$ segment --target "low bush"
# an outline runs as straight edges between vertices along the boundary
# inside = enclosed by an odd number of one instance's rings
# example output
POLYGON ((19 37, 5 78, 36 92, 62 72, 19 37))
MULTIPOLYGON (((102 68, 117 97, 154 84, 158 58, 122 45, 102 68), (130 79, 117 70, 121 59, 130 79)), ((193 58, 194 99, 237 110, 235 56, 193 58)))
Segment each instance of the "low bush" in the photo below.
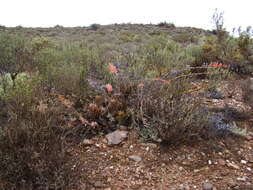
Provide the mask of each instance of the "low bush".
POLYGON ((197 40, 196 36, 192 35, 194 34, 184 33, 179 33, 181 34, 176 34, 172 36, 172 39, 177 42, 180 43, 197 43, 198 40, 197 40))
POLYGON ((160 27, 171 28, 175 28, 175 24, 173 23, 169 23, 165 21, 163 22, 161 22, 156 25, 160 27))
POLYGON ((139 126, 140 133, 145 137, 153 138, 155 140, 161 139, 164 142, 175 144, 180 144, 196 140, 202 137, 207 137, 206 130, 208 126, 208 121, 207 116, 201 112, 201 100, 193 95, 190 83, 187 79, 179 79, 181 80, 176 80, 169 83, 165 83, 160 81, 154 81, 144 85, 142 88, 141 86, 137 97, 135 121, 139 126))
POLYGON ((65 137, 65 123, 61 115, 64 108, 54 104, 55 103, 42 104, 42 101, 47 99, 47 96, 39 86, 31 85, 28 90, 23 88, 13 90, 11 95, 10 95, 4 99, 8 120, 8 122, 0 124, 1 133, 0 138, 0 179, 3 189, 10 189, 66 189, 71 188, 78 184, 78 178, 72 167, 73 165, 68 149, 70 147, 66 144, 65 137))

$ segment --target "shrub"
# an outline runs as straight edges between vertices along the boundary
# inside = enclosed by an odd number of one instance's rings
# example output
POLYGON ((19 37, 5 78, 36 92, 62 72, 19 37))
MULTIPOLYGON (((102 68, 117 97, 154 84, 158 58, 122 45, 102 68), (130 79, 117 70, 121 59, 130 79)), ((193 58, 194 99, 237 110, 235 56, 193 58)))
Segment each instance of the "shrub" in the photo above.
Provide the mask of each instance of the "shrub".
POLYGON ((95 24, 91 24, 90 27, 90 29, 96 31, 102 26, 99 24, 93 23, 95 24))
POLYGON ((143 47, 142 51, 140 53, 141 58, 138 67, 140 67, 135 69, 142 71, 143 76, 150 77, 158 77, 164 74, 169 72, 171 68, 175 67, 179 67, 182 66, 182 59, 184 59, 183 51, 181 47, 173 41, 163 36, 157 36, 159 37, 154 37, 147 45, 143 47))
POLYGON ((252 111, 253 109, 253 102, 252 98, 253 94, 253 78, 248 78, 250 79, 246 79, 241 82, 242 91, 243 93, 243 98, 245 102, 249 105, 250 105, 252 111))
POLYGON ((169 83, 163 83, 159 81, 150 82, 150 84, 145 84, 139 91, 137 99, 135 121, 141 126, 139 129, 142 134, 147 135, 148 131, 148 136, 154 139, 161 139, 162 141, 174 144, 180 144, 191 141, 195 138, 195 140, 204 136, 206 137, 209 134, 205 134, 208 123, 207 118, 201 111, 200 103, 200 99, 194 96, 196 98, 193 98, 190 92, 191 90, 191 85, 187 79, 179 79, 181 80, 176 80, 169 83))
POLYGON ((1 51, 0 58, 0 74, 9 72, 14 83, 17 75, 20 72, 25 71, 26 67, 30 61, 30 56, 28 48, 27 48, 25 39, 21 37, 5 33, 0 33, 0 53, 1 51))
POLYGON ((252 28, 248 27, 247 30, 239 33, 238 44, 238 49, 241 55, 244 56, 245 59, 249 59, 249 56, 252 55, 253 51, 253 41, 251 37, 251 29, 252 28))
POLYGON ((64 108, 52 103, 46 104, 46 107, 41 107, 41 103, 48 97, 38 85, 33 84, 27 88, 17 88, 9 95, 4 99, 5 103, 6 111, 8 115, 8 123, 0 124, 1 133, 0 138, 0 179, 4 189, 65 189, 73 187, 78 184, 78 180, 74 174, 74 170, 72 169, 73 163, 71 163, 70 157, 64 135, 64 127, 65 123, 61 116, 64 108))
POLYGON ((176 34, 172 36, 172 39, 177 42, 180 43, 195 43, 197 42, 197 38, 192 34, 184 33, 179 33, 181 34, 176 34))
POLYGON ((161 22, 157 24, 157 26, 162 27, 171 28, 175 28, 175 24, 173 23, 168 23, 165 21, 163 22, 161 22))

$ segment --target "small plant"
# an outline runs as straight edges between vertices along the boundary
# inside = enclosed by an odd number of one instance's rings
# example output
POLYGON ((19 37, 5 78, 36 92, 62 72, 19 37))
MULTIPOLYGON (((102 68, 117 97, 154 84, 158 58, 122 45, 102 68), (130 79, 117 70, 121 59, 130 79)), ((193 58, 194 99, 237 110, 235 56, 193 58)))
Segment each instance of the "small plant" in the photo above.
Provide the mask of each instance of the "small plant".
POLYGON ((90 27, 90 29, 96 31, 102 26, 99 24, 93 23, 95 24, 91 24, 90 27))
POLYGON ((239 32, 238 44, 238 48, 241 55, 247 60, 248 60, 250 55, 252 55, 253 51, 253 41, 251 37, 251 27, 249 27, 245 30, 247 31, 239 32))
POLYGON ((61 116, 63 108, 53 103, 49 103, 42 106, 41 102, 46 100, 49 96, 45 93, 39 83, 30 82, 23 83, 25 86, 13 89, 4 99, 5 105, 5 109, 8 119, 8 123, 0 123, 1 134, 0 137, 0 178, 2 186, 5 189, 59 189, 64 189, 72 187, 78 184, 78 179, 74 177, 69 153, 67 152, 68 148, 64 134, 65 128, 64 129, 65 123, 61 116))
POLYGON ((0 33, 0 53, 1 51, 0 60, 0 74, 6 73, 10 73, 12 79, 15 87, 15 80, 19 72, 21 72, 25 71, 26 67, 30 62, 30 54, 29 50, 26 45, 25 39, 21 37, 4 33, 0 33))
POLYGON ((197 39, 194 35, 186 33, 183 33, 179 34, 173 35, 172 39, 177 42, 180 43, 196 43, 197 41, 197 39))
POLYGON ((142 87, 139 92, 137 100, 136 109, 137 112, 135 118, 136 123, 139 123, 140 127, 140 133, 150 131, 149 137, 155 139, 155 140, 160 139, 165 142, 176 144, 180 144, 191 141, 194 139, 196 140, 201 137, 205 136, 205 131, 208 123, 206 118, 202 113, 201 115, 200 99, 192 98, 190 93, 190 86, 186 79, 182 79, 167 83, 160 81, 154 81, 149 84, 142 87))
POLYGON ((175 28, 175 24, 173 23, 168 23, 165 21, 163 22, 161 22, 156 25, 160 27, 171 28, 175 28))

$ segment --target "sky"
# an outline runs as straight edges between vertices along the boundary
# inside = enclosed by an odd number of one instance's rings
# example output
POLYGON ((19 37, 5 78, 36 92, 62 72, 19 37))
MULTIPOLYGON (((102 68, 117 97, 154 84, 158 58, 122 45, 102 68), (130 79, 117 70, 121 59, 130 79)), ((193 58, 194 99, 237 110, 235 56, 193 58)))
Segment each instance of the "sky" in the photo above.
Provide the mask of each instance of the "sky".
POLYGON ((253 26, 253 20, 251 16, 253 0, 214 0, 210 1, 204 0, 70 0, 0 0, 1 9, 0 14, 0 25, 9 26, 16 26, 20 25, 26 27, 51 27, 56 25, 60 25, 68 27, 73 26, 88 26, 94 23, 102 24, 127 23, 131 23, 156 24, 164 21, 173 23, 177 26, 188 26, 209 29, 213 29, 212 16, 216 8, 221 12, 224 12, 224 25, 227 30, 230 31, 235 27, 243 26, 241 28, 246 28, 248 26, 253 26))

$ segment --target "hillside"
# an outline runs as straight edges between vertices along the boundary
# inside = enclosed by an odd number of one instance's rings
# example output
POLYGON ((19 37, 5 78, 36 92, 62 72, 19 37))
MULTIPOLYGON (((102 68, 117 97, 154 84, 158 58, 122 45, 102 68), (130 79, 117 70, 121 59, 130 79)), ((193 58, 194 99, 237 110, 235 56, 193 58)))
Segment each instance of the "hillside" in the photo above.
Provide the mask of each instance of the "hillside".
POLYGON ((67 28, 60 26, 49 28, 0 27, 0 185, 1 189, 43 189, 57 190, 61 189, 86 190, 94 189, 114 190, 118 189, 209 190, 223 190, 228 189, 253 190, 253 120, 252 116, 253 102, 253 42, 249 31, 243 31, 238 38, 229 35, 221 26, 211 31, 188 27, 177 27, 169 23, 162 23, 158 25, 126 24, 103 25, 94 24, 88 27, 67 28))

